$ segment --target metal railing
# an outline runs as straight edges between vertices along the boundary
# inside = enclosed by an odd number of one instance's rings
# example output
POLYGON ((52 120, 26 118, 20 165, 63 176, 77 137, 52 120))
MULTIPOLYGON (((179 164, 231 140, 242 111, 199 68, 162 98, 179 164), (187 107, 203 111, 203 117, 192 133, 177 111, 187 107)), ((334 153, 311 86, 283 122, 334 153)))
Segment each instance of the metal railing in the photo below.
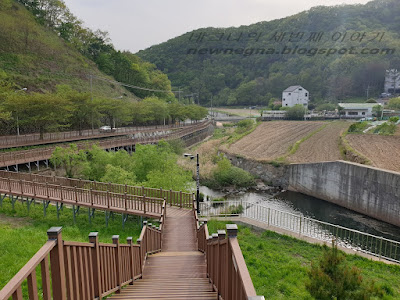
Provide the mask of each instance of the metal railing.
POLYGON ((55 299, 59 300, 68 299, 101 299, 115 292, 119 292, 123 286, 130 284, 142 276, 143 268, 147 254, 154 253, 161 250, 161 242, 162 230, 153 226, 145 224, 138 239, 137 244, 133 244, 132 237, 127 237, 127 244, 120 244, 118 235, 112 236, 113 244, 99 243, 97 232, 89 233, 89 243, 62 241, 61 227, 53 227, 48 232, 48 241, 4 287, 0 292, 0 299, 5 300, 10 298, 20 300, 24 298, 22 286, 27 281, 29 299, 38 299, 42 296, 44 300, 55 299), (39 266, 41 273, 41 282, 38 286, 36 270, 39 266))
POLYGON ((396 262, 400 262, 400 242, 393 240, 337 225, 325 222, 299 215, 271 208, 265 205, 252 203, 244 201, 223 201, 221 202, 214 202, 210 203, 204 202, 200 204, 201 212, 203 216, 211 217, 214 216, 238 216, 255 220, 264 223, 268 226, 280 228, 291 232, 296 233, 300 236, 306 236, 330 243, 334 238, 340 246, 351 249, 396 262))

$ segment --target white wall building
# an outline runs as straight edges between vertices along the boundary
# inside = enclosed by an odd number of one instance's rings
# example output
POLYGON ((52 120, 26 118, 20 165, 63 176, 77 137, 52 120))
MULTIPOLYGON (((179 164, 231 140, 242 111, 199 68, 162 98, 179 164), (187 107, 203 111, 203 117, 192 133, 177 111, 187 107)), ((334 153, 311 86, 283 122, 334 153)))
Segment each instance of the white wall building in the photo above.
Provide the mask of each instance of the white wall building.
POLYGON ((379 105, 383 107, 383 105, 379 103, 339 103, 339 106, 343 108, 343 114, 348 118, 365 118, 372 117, 373 111, 373 107, 379 105))
POLYGON ((396 69, 389 69, 391 70, 386 70, 386 72, 384 88, 385 93, 395 94, 400 93, 400 72, 396 69))
POLYGON ((291 86, 284 90, 282 96, 282 107, 292 107, 296 105, 296 104, 300 104, 304 106, 304 107, 308 107, 309 97, 309 92, 301 86, 297 85, 298 86, 291 86))

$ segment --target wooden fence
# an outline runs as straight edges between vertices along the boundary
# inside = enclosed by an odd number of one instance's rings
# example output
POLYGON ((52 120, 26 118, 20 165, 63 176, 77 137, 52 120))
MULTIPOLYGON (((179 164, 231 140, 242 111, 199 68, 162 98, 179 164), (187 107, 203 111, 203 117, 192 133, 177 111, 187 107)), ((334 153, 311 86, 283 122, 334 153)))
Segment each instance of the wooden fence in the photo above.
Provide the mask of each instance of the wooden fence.
POLYGON ((127 244, 120 244, 118 235, 112 237, 113 244, 99 243, 97 232, 89 233, 89 243, 62 241, 61 227, 53 227, 48 232, 48 241, 8 283, 0 292, 0 300, 10 299, 23 300, 23 284, 27 283, 29 299, 34 300, 39 299, 42 293, 44 300, 87 299, 101 299, 115 292, 119 292, 122 287, 132 283, 141 276, 147 254, 154 253, 161 250, 161 242, 162 228, 158 228, 145 224, 142 229, 140 237, 134 245, 131 237, 127 237, 127 244), (36 267, 40 268, 41 283, 38 287, 36 267))
POLYGON ((140 196, 126 193, 115 193, 108 190, 104 191, 72 186, 65 186, 58 184, 53 184, 43 181, 38 182, 21 179, 25 176, 29 176, 29 174, 6 172, 10 175, 17 175, 18 179, 11 176, 7 177, 0 176, 0 193, 36 199, 46 201, 63 203, 69 205, 74 205, 127 214, 141 215, 149 217, 153 217, 160 218, 164 207, 166 206, 165 200, 159 198, 149 197, 144 194, 140 196))
MULTIPOLYGON (((60 189, 62 187, 68 190, 74 189, 76 187, 78 191, 85 190, 85 194, 92 192, 100 193, 102 196, 106 192, 123 196, 126 194, 130 197, 133 196, 151 198, 165 199, 168 204, 179 207, 192 209, 194 196, 193 194, 180 191, 176 191, 144 187, 132 186, 117 184, 92 181, 86 180, 74 179, 63 177, 48 176, 29 173, 21 173, 6 171, 0 171, 0 181, 5 192, 10 189, 7 183, 7 178, 14 181, 33 182, 38 184, 42 187, 46 185, 60 189)), ((28 191, 22 188, 22 191, 28 191)), ((14 185, 18 188, 18 184, 14 185)), ((88 202, 85 199, 84 202, 88 202)))
POLYGON ((220 230, 216 233, 209 236, 207 224, 207 220, 200 226, 196 212, 195 214, 197 227, 198 249, 206 255, 207 265, 207 275, 213 285, 214 289, 219 295, 219 299, 232 300, 263 300, 264 296, 257 296, 237 239, 237 224, 226 224, 228 238, 226 238, 226 230, 220 230))
MULTIPOLYGON (((41 137, 39 133, 23 135, 5 136, 0 136, 0 149, 6 148, 28 146, 52 143, 55 143, 87 139, 102 138, 123 135, 132 134, 140 132, 156 131, 188 127, 193 126, 193 124, 187 123, 178 124, 151 126, 145 126, 129 127, 117 128, 111 132, 102 132, 98 129, 92 130, 75 131, 61 132, 46 133, 41 137)), ((196 123, 197 124, 206 123, 207 121, 196 123)))
MULTIPOLYGON (((77 143, 78 150, 90 148, 93 145, 97 145, 103 149, 109 149, 130 146, 137 144, 145 144, 156 143, 162 139, 169 140, 178 139, 189 134, 202 130, 211 124, 208 122, 202 122, 185 128, 176 130, 172 132, 161 135, 149 136, 145 136, 137 138, 123 137, 107 139, 108 140, 92 141, 86 141, 77 143)), ((7 152, 0 153, 0 167, 3 167, 31 162, 35 162, 45 160, 50 158, 56 146, 28 150, 7 152)), ((61 145, 62 148, 67 145, 61 145)))

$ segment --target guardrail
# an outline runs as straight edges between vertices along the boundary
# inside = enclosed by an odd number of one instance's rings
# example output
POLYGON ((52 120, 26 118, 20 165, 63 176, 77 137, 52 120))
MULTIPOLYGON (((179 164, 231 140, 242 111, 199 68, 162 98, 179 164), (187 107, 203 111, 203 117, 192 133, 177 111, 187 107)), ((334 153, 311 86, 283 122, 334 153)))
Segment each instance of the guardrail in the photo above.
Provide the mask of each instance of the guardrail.
POLYGON ((112 236, 113 244, 99 243, 97 231, 89 234, 89 243, 62 241, 61 227, 53 227, 47 231, 48 241, 6 285, 0 292, 0 299, 5 300, 11 298, 17 300, 23 300, 22 285, 27 282, 29 299, 39 299, 42 295, 44 300, 54 299, 58 300, 71 299, 101 299, 115 292, 119 292, 122 287, 132 283, 142 276, 142 271, 147 255, 161 250, 161 230, 150 225, 145 224, 142 229, 140 237, 137 241, 137 244, 133 244, 132 237, 127 237, 127 244, 120 244, 118 235, 112 236), (37 283, 37 268, 41 269, 41 285, 37 283))
MULTIPOLYGON (((16 147, 37 145, 51 143, 55 143, 88 139, 109 137, 147 131, 162 130, 192 126, 194 125, 190 123, 184 123, 180 124, 165 125, 149 126, 128 127, 118 128, 111 132, 102 132, 98 129, 92 130, 75 131, 61 132, 45 133, 41 136, 39 133, 23 135, 5 136, 0 136, 0 149, 16 147)), ((208 121, 203 121, 204 123, 208 121)), ((197 124, 202 122, 198 122, 197 124)))
POLYGON ((205 216, 238 216, 255 220, 265 223, 266 225, 284 229, 302 236, 311 237, 323 241, 330 242, 335 238, 338 245, 375 256, 383 258, 390 261, 400 262, 400 242, 377 236, 341 226, 294 214, 278 210, 259 204, 251 203, 244 201, 221 201, 223 202, 200 203, 201 213, 205 216))
POLYGON ((194 211, 196 223, 198 246, 198 250, 206 254, 207 266, 207 274, 213 286, 214 290, 218 292, 219 299, 232 300, 263 300, 264 296, 257 296, 256 292, 249 273, 242 253, 237 238, 237 224, 226 224, 226 230, 218 230, 218 232, 209 236, 206 220, 200 225, 196 210, 194 211), (228 234, 228 238, 226 238, 226 231, 228 234))

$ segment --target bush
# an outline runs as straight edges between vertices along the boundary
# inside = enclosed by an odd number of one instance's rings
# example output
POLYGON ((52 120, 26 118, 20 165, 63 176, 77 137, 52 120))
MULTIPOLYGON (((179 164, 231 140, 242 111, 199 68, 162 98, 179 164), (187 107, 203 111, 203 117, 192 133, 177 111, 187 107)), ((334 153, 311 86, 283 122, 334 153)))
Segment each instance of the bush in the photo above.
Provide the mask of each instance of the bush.
POLYGON ((183 140, 179 139, 174 139, 176 140, 172 140, 168 141, 169 145, 171 146, 171 150, 176 154, 178 155, 182 155, 186 146, 183 140))
POLYGON ((389 122, 396 123, 398 122, 400 118, 398 116, 394 116, 389 118, 389 122))
POLYGON ((217 163, 217 167, 214 172, 213 176, 216 182, 221 186, 229 186, 233 185, 236 187, 248 187, 254 185, 254 180, 253 176, 249 173, 239 168, 232 166, 230 161, 224 157, 217 163))
POLYGON ((253 127, 254 123, 254 121, 250 119, 246 119, 242 120, 237 123, 237 127, 235 131, 236 133, 241 134, 249 130, 253 127))
POLYGON ((385 135, 392 135, 395 133, 397 126, 393 123, 389 122, 387 122, 378 126, 374 129, 374 133, 376 134, 385 135))
POLYGON ((306 287, 310 294, 317 299, 325 300, 336 299, 350 299, 355 300, 360 299, 369 299, 372 297, 383 297, 384 293, 382 289, 377 288, 373 282, 365 282, 359 269, 355 267, 350 268, 346 263, 344 255, 337 249, 337 245, 333 242, 332 249, 329 249, 325 244, 323 248, 323 255, 317 264, 313 263, 308 273, 309 281, 306 285, 306 287))
POLYGON ((288 119, 293 120, 303 120, 304 118, 306 108, 302 105, 298 104, 294 106, 287 109, 287 115, 288 119))
POLYGON ((241 204, 237 206, 232 205, 228 207, 228 208, 221 212, 221 214, 226 215, 238 215, 244 212, 244 208, 241 204))
POLYGON ((360 123, 355 123, 349 126, 348 132, 353 133, 361 133, 369 126, 368 122, 358 122, 360 123))

